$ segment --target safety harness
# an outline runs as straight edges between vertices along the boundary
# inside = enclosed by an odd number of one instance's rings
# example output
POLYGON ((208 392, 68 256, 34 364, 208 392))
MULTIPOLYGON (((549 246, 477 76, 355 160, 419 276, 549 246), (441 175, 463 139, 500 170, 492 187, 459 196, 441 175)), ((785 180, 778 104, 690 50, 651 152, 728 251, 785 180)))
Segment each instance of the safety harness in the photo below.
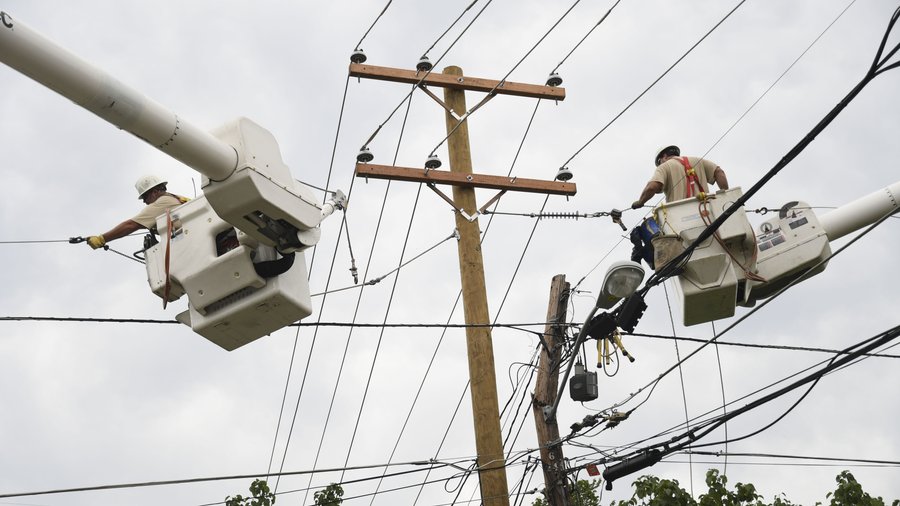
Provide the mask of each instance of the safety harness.
POLYGON ((681 163, 685 170, 686 186, 685 194, 684 198, 690 198, 696 196, 701 199, 706 196, 697 177, 695 169, 690 164, 688 157, 684 156, 676 159, 681 163))

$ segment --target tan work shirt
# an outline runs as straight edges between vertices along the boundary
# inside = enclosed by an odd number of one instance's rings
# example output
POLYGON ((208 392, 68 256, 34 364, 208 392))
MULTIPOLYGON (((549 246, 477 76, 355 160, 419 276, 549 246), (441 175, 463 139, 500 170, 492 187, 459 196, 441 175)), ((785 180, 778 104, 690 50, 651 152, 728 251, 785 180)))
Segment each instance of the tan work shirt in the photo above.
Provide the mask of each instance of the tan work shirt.
MULTIPOLYGON (((672 158, 661 164, 656 168, 651 180, 661 183, 666 196, 666 201, 670 202, 687 198, 687 178, 684 165, 678 160, 682 157, 672 158)), ((695 171, 697 181, 700 186, 699 190, 695 189, 694 193, 701 191, 708 193, 708 183, 715 180, 714 175, 717 164, 708 160, 695 157, 687 157, 690 164, 695 171)))
POLYGON ((179 198, 170 194, 165 194, 152 203, 146 206, 135 216, 131 220, 150 230, 155 229, 156 222, 156 218, 166 212, 166 210, 179 206, 183 203, 179 198))

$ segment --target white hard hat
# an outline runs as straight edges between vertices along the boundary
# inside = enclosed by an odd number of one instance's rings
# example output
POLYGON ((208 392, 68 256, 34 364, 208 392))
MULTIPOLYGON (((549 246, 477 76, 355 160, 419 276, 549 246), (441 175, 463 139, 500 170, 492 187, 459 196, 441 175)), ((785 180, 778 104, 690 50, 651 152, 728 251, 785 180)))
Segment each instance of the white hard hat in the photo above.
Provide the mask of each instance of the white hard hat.
POLYGON ((138 198, 141 199, 146 192, 158 186, 167 184, 167 182, 155 175, 146 175, 141 177, 136 181, 135 186, 138 193, 138 198))
POLYGON ((670 145, 662 147, 656 150, 654 160, 654 166, 658 166, 660 163, 659 161, 664 152, 669 151, 674 151, 674 156, 680 156, 680 148, 676 145, 670 145))

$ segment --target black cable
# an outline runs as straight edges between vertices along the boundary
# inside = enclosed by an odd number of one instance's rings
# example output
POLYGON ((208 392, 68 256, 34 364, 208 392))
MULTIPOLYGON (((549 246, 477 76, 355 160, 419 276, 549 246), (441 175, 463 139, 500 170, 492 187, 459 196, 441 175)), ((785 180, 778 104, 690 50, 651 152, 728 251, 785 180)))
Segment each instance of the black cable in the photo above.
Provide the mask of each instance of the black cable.
MULTIPOLYGON (((799 346, 747 343, 728 341, 721 341, 716 339, 713 344, 718 345, 762 349, 789 351, 797 351, 836 354, 844 353, 840 350, 826 348, 799 346)), ((622 333, 625 335, 636 337, 643 337, 655 339, 683 341, 701 343, 706 343, 710 340, 705 339, 681 336, 669 336, 652 334, 636 333, 622 333)), ((870 353, 865 356, 896 359, 900 357, 900 355, 892 354, 874 353, 870 353)))
MULTIPOLYGON (((900 336, 900 326, 896 326, 888 330, 845 349, 848 353, 843 356, 835 357, 823 368, 805 376, 782 388, 731 412, 726 415, 721 415, 704 423, 701 427, 683 433, 672 438, 668 442, 655 444, 628 454, 633 455, 645 454, 649 451, 658 451, 660 457, 684 450, 689 444, 695 447, 703 447, 722 444, 722 441, 711 443, 696 444, 695 442, 707 435, 727 421, 759 407, 807 384, 811 384, 809 388, 787 411, 772 422, 762 428, 747 435, 730 439, 730 442, 741 440, 757 434, 770 427, 785 416, 799 404, 824 375, 843 366, 848 363, 861 357, 864 353, 869 352, 895 339, 900 336)), ((614 460, 624 460, 627 456, 617 456, 614 460)), ((640 470, 636 468, 633 472, 640 470)))
MULTIPOLYGON (((0 494, 0 499, 19 497, 69 493, 136 488, 219 481, 241 480, 254 479, 267 474, 258 472, 257 474, 247 474, 167 480, 81 487, 76 487, 61 489, 0 494)), ((459 462, 450 463, 429 461, 421 461, 399 464, 395 465, 414 465, 427 466, 431 469, 441 467, 456 467, 459 462)), ((343 468, 314 471, 310 470, 304 471, 293 471, 276 473, 280 476, 288 476, 315 473, 334 472, 343 468)), ((344 470, 357 470, 382 466, 378 465, 354 466, 344 470)), ((425 469, 413 469, 413 470, 396 473, 394 475, 402 475, 425 471, 425 469)), ((345 482, 350 483, 375 479, 373 477, 345 482)))
POLYGON ((895 466, 900 466, 900 461, 895 460, 877 459, 844 458, 830 457, 808 456, 762 453, 722 452, 696 451, 691 451, 691 453, 698 455, 714 456, 751 457, 767 458, 822 461, 873 464, 885 464, 895 466))

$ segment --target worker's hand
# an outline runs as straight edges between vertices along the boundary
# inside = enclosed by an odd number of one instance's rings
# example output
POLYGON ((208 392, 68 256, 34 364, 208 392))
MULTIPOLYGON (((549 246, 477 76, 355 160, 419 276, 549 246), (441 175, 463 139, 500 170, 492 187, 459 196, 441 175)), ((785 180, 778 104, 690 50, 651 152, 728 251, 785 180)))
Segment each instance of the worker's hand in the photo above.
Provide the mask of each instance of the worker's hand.
POLYGON ((639 201, 635 201, 631 204, 631 208, 634 209, 639 209, 643 207, 643 203, 639 201))
POLYGON ((106 245, 106 241, 102 235, 96 236, 89 236, 86 240, 87 244, 94 250, 101 248, 106 245))

